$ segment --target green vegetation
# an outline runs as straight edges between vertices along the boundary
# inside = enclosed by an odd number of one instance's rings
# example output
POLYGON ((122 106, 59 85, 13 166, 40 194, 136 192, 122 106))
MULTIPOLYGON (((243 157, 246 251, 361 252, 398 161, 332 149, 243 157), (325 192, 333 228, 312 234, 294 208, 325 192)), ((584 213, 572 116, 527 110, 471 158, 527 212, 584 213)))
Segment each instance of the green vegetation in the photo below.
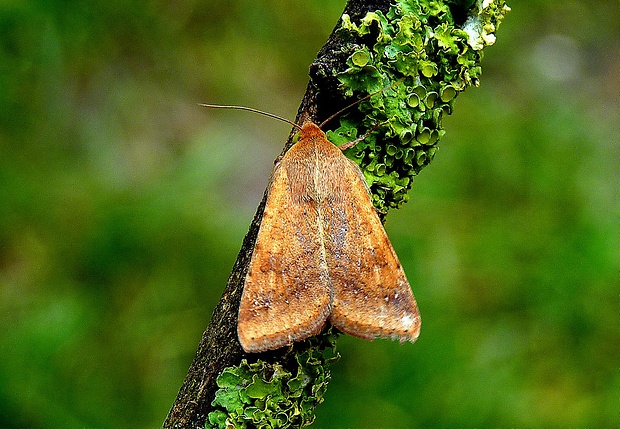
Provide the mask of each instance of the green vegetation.
POLYGON ((330 379, 329 364, 338 359, 335 349, 337 335, 327 332, 295 345, 295 350, 288 358, 294 364, 286 366, 280 363, 268 363, 261 360, 250 364, 244 359, 239 366, 226 368, 217 379, 218 389, 213 405, 217 409, 209 414, 208 428, 244 428, 253 427, 276 428, 296 428, 308 426, 315 420, 315 407, 323 402, 325 393, 330 379))
POLYGON ((471 85, 478 86, 483 48, 496 42, 494 33, 509 9, 503 1, 481 3, 469 11, 466 22, 456 23, 449 5, 429 0, 407 0, 396 2, 385 15, 379 11, 368 13, 358 25, 352 23, 348 15, 343 15, 340 32, 343 37, 364 37, 365 43, 373 49, 351 42, 341 49, 352 52, 347 61, 348 69, 337 74, 345 94, 371 94, 389 86, 391 87, 360 104, 358 113, 343 115, 340 128, 328 133, 328 139, 337 144, 365 134, 379 125, 378 129, 349 151, 351 158, 361 166, 372 193, 375 206, 384 212, 407 201, 414 176, 434 158, 439 140, 443 136, 442 119, 445 114, 451 114, 455 97, 471 85))

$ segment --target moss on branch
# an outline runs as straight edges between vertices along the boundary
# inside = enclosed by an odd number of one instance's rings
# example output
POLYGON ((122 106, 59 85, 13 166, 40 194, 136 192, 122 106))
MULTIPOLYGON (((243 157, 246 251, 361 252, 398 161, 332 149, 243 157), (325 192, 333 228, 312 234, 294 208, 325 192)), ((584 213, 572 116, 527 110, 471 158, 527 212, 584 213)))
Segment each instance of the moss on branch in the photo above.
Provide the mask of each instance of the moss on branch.
MULTIPOLYGON (((299 111, 298 120, 311 119, 317 122, 356 100, 386 88, 343 114, 327 133, 329 139, 337 146, 372 131, 366 139, 344 152, 360 166, 370 188, 375 206, 384 213, 406 201, 413 177, 432 161, 437 151, 437 145, 444 132, 441 123, 444 114, 450 114, 457 95, 471 85, 478 86, 481 73, 482 48, 494 44, 496 30, 509 9, 503 0, 403 0, 394 2, 350 0, 336 28, 310 68, 310 83, 299 111)), ((297 428, 313 423, 315 406, 322 402, 330 377, 329 364, 336 359, 335 344, 337 334, 328 327, 323 333, 285 349, 259 354, 243 354, 236 338, 236 312, 264 205, 263 200, 244 243, 223 296, 204 335, 193 364, 164 427, 251 428, 297 428)), ((287 148, 293 144, 290 137, 287 148)))

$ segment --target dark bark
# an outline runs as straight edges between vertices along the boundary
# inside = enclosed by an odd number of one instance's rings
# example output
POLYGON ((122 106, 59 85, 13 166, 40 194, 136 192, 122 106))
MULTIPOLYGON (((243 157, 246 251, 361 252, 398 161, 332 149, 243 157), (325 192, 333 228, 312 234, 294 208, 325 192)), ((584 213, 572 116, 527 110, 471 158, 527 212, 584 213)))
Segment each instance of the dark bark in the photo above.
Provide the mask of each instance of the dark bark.
MULTIPOLYGON (((213 313, 211 320, 204 333, 191 366, 181 388, 164 424, 164 428, 204 428, 208 414, 212 409, 211 403, 217 390, 216 379, 223 369, 237 364, 246 356, 239 343, 236 332, 238 308, 245 278, 263 213, 265 202, 265 195, 259 206, 235 263, 223 294, 213 313)), ((349 54, 340 48, 346 44, 334 30, 310 67, 310 81, 298 112, 297 119, 300 124, 308 119, 318 122, 346 104, 336 87, 338 83, 333 72, 346 69, 345 62, 349 54)), ((386 12, 391 2, 379 1, 350 0, 344 10, 355 21, 372 11, 381 10, 386 12)), ((276 351, 260 354, 277 360, 284 352, 276 351)), ((292 144, 292 133, 285 146, 286 151, 292 144)), ((333 19, 339 23, 339 16, 333 19)))

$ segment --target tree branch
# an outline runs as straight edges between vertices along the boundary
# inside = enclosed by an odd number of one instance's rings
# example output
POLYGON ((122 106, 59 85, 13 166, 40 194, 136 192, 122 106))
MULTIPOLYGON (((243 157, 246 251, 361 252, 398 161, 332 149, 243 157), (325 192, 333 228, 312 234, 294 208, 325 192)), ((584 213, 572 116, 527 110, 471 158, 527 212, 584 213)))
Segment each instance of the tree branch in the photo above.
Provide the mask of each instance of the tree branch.
MULTIPOLYGON (((329 124, 328 138, 336 145, 353 139, 380 124, 379 131, 344 153, 360 165, 370 187, 374 205, 384 213, 406 201, 413 177, 433 159, 442 130, 441 115, 451 112, 455 97, 468 86, 477 86, 482 48, 493 43, 495 30, 508 10, 502 0, 482 7, 482 1, 457 1, 403 0, 392 3, 386 0, 349 0, 342 17, 310 68, 310 81, 297 115, 298 124, 310 119, 318 123, 351 102, 351 96, 360 97, 403 81, 378 96, 359 104, 358 109, 342 115, 339 124, 329 124)), ((192 365, 164 424, 164 428, 193 428, 237 426, 237 421, 268 422, 273 427, 299 427, 312 423, 314 407, 320 403, 330 377, 327 364, 334 359, 335 336, 330 327, 317 336, 289 347, 260 354, 244 354, 237 338, 237 314, 244 282, 262 217, 266 199, 265 192, 233 268, 222 297, 202 338, 192 365)), ((292 132, 283 151, 294 144, 292 132)))

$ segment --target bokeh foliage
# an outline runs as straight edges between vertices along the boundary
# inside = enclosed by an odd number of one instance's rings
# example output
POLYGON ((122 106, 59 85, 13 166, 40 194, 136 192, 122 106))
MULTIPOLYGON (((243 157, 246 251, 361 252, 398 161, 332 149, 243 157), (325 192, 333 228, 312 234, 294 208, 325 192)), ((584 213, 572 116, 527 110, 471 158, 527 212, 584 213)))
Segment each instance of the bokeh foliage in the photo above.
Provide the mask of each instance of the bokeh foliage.
MULTIPOLYGON (((162 423, 186 372, 202 332, 215 305, 288 130, 265 119, 232 112, 204 112, 195 102, 243 103, 292 118, 305 88, 307 67, 340 17, 344 1, 116 1, 97 3, 78 1, 4 2, 0 7, 0 388, 0 427, 156 427, 162 423)), ((493 47, 486 48, 480 87, 459 96, 432 165, 417 176, 407 204, 389 214, 386 228, 409 277, 422 312, 423 328, 417 344, 401 346, 387 341, 370 343, 347 337, 339 338, 340 361, 332 366, 332 380, 317 416, 316 427, 613 426, 618 424, 618 291, 620 286, 619 107, 620 14, 616 0, 551 2, 541 0, 524 3, 513 2, 493 47)))

